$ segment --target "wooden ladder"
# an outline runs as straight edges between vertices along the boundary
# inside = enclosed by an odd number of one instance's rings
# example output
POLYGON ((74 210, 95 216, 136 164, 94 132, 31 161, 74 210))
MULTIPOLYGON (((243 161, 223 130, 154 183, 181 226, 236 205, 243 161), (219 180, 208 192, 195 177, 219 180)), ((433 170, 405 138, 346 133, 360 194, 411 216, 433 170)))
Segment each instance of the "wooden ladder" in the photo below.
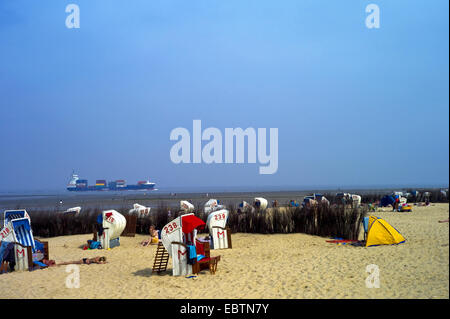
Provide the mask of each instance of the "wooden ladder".
POLYGON ((167 251, 163 245, 161 241, 158 244, 153 266, 152 271, 153 274, 155 272, 159 273, 165 271, 166 271, 169 258, 169 255, 167 251))

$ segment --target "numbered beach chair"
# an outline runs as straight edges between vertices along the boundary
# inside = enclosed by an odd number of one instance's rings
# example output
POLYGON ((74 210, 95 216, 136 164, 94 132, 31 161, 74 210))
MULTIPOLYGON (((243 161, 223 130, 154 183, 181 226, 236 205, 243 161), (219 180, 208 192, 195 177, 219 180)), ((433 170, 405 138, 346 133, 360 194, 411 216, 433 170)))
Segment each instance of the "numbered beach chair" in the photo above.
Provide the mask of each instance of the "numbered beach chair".
MULTIPOLYGON (((209 267, 217 267, 217 263, 221 256, 211 258, 209 254, 209 242, 203 242, 197 239, 197 231, 205 226, 204 222, 193 214, 189 213, 178 217, 167 224, 162 230, 161 239, 162 243, 172 260, 172 272, 173 276, 188 275, 199 272, 203 266, 209 267)), ((215 271, 215 268, 211 272, 215 271)))
POLYGON ((216 211, 210 214, 207 219, 207 224, 211 238, 211 249, 223 249, 232 248, 231 241, 231 232, 230 228, 226 227, 226 223, 229 215, 229 211, 225 209, 221 209, 223 210, 216 211))
POLYGON ((180 202, 180 209, 185 212, 188 213, 190 213, 194 211, 195 209, 194 205, 189 202, 190 201, 183 200, 181 201, 180 202))
POLYGON ((13 250, 14 248, 15 269, 20 270, 28 270, 30 271, 36 268, 46 268, 47 266, 41 262, 44 259, 49 259, 49 251, 48 242, 42 242, 34 238, 29 217, 25 210, 21 210, 22 213, 17 215, 9 214, 4 213, 7 218, 6 224, 0 232, 0 237, 2 242, 10 243, 14 244, 13 250), (15 218, 13 217, 26 216, 21 218, 15 218))
POLYGON ((224 208, 224 206, 220 204, 219 200, 213 199, 211 199, 207 201, 204 206, 204 211, 207 215, 208 214, 215 211, 220 210, 224 208))
POLYGON ((262 210, 266 209, 268 205, 268 201, 265 198, 259 197, 255 198, 254 199, 254 207, 258 209, 262 210))
POLYGON ((114 210, 107 210, 102 212, 102 214, 98 216, 97 222, 101 225, 101 230, 94 234, 94 241, 99 241, 103 249, 108 249, 113 248, 120 245, 120 241, 119 239, 126 226, 126 219, 123 215, 118 212, 114 210))
POLYGON ((151 208, 152 207, 147 207, 136 203, 133 205, 133 209, 129 210, 129 214, 136 214, 138 218, 141 218, 146 217, 150 214, 151 208))
POLYGON ((238 206, 238 213, 254 212, 255 208, 247 202, 246 201, 242 201, 238 206))
POLYGON ((352 194, 351 196, 352 200, 352 205, 357 208, 361 206, 361 200, 362 200, 361 196, 356 194, 352 194))

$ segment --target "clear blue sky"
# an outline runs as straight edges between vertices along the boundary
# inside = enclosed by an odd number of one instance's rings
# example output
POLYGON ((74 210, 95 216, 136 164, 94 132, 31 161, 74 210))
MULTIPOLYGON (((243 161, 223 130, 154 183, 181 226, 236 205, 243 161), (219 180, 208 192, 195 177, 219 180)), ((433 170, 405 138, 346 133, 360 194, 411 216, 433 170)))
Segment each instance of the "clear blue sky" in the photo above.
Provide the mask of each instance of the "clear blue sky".
POLYGON ((449 178, 449 5, 447 0, 420 1, 244 0, 141 0, 77 0, 63 1, 1 0, 0 8, 0 190, 64 188, 73 169, 92 183, 97 179, 126 179, 131 182, 151 177, 161 187, 209 186, 228 187, 250 185, 277 187, 296 186, 399 185, 448 184, 449 178), (203 127, 279 128, 279 171, 273 175, 258 175, 258 164, 184 164, 176 165, 171 162, 168 152, 174 143, 168 139, 174 127, 186 127, 192 132, 193 119, 201 119, 203 127), (365 8, 370 2, 380 6, 380 29, 367 29, 365 8), (80 29, 67 29, 65 8, 71 2, 80 6, 80 29))

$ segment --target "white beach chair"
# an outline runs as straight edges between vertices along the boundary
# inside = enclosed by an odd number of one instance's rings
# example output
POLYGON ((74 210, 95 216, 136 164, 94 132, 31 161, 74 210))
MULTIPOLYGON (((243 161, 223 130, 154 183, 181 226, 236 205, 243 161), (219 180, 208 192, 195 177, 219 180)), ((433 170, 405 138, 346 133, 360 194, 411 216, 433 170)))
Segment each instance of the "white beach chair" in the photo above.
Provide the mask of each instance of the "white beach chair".
POLYGON ((207 201, 204 206, 204 212, 208 214, 217 210, 220 210, 224 208, 224 206, 219 204, 219 201, 215 199, 211 199, 207 201))
POLYGON ((255 208, 262 210, 266 209, 268 205, 268 201, 265 198, 259 197, 255 198, 254 199, 254 204, 255 208))
MULTIPOLYGON (((163 246, 172 260, 172 272, 173 276, 189 275, 193 273, 197 273, 205 267, 209 268, 213 274, 217 266, 217 262, 220 260, 220 256, 214 257, 210 257, 209 252, 209 242, 202 242, 197 239, 197 230, 203 228, 206 224, 192 213, 188 213, 178 217, 170 222, 162 229, 161 240, 163 246), (204 258, 197 261, 197 257, 190 259, 188 245, 195 246, 197 256, 203 252, 204 258), (191 259, 192 263, 187 262, 191 259)), ((164 256, 155 255, 155 265, 157 265, 158 258, 164 258, 164 256)), ((165 265, 161 270, 161 265, 158 263, 158 270, 153 270, 159 272, 165 270, 165 265)))
POLYGON ((75 213, 75 215, 78 215, 80 213, 81 209, 81 207, 74 207, 70 208, 63 212, 64 213, 75 213))
POLYGON ((118 212, 114 210, 107 210, 102 212, 102 227, 103 229, 101 234, 97 233, 97 241, 99 241, 103 249, 109 249, 120 245, 119 238, 126 226, 126 220, 124 216, 118 212))
POLYGON ((242 201, 238 206, 238 212, 242 212, 243 213, 248 212, 252 212, 256 209, 254 207, 247 202, 246 201, 242 201))
POLYGON ((207 219, 207 224, 211 238, 212 238, 212 244, 211 249, 224 249, 231 248, 231 232, 229 228, 226 228, 226 223, 229 215, 229 211, 225 209, 221 209, 223 210, 216 211, 210 214, 207 219))
MULTIPOLYGON (((182 217, 184 216, 195 215, 191 213, 180 216, 173 220, 163 227, 161 235, 161 240, 170 257, 172 258, 172 275, 177 276, 191 274, 192 272, 192 265, 189 265, 187 261, 187 257, 188 252, 186 244, 184 240, 185 237, 182 230, 182 217)), ((195 238, 195 233, 191 235, 195 238)))
POLYGON ((362 199, 360 195, 353 194, 351 195, 353 207, 360 207, 361 205, 361 201, 362 199))
POLYGON ((180 202, 180 209, 185 212, 190 213, 194 211, 195 209, 194 205, 189 202, 190 201, 183 200, 181 201, 180 202))
POLYGON ((151 207, 147 207, 136 203, 133 205, 133 209, 129 210, 129 213, 132 214, 136 214, 138 218, 142 218, 145 217, 149 215, 151 210, 151 207))

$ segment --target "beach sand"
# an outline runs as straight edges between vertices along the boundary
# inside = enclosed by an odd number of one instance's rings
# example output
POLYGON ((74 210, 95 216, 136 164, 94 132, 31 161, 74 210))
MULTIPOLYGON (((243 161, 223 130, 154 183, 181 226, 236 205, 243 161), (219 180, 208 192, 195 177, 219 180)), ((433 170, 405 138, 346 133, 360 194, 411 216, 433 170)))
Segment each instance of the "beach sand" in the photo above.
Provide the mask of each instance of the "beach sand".
POLYGON ((49 238, 50 258, 58 262, 105 255, 110 263, 99 265, 79 265, 80 288, 66 288, 66 278, 72 274, 66 271, 66 266, 55 267, 31 272, 23 271, 0 275, 0 298, 207 298, 423 298, 449 298, 449 223, 437 223, 449 217, 449 204, 436 204, 428 207, 414 207, 411 213, 378 212, 373 214, 384 219, 401 232, 406 239, 405 243, 393 246, 359 247, 326 243, 327 238, 300 234, 279 234, 269 235, 237 233, 232 235, 233 249, 213 250, 211 256, 222 255, 215 276, 204 270, 196 279, 171 276, 171 260, 167 272, 161 275, 152 275, 152 268, 156 246, 142 247, 138 244, 148 236, 121 237, 121 246, 108 250, 81 250, 83 245, 93 235, 80 235, 49 238), (366 288, 366 279, 369 275, 365 266, 375 264, 379 268, 380 288, 366 288))

